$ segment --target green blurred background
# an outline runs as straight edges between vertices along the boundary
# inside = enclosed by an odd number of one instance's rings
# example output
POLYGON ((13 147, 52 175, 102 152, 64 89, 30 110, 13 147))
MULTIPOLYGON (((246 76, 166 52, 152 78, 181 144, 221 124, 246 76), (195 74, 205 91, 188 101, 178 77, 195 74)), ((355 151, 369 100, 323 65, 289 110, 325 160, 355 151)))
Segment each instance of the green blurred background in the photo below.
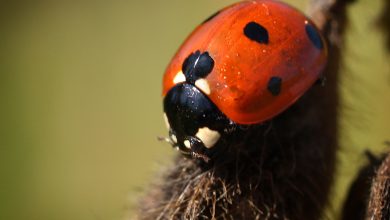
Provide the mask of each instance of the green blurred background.
MULTIPOLYGON (((171 159, 173 152, 167 144, 158 142, 155 136, 167 134, 163 124, 160 95, 162 74, 171 57, 183 40, 194 27, 215 11, 235 1, 229 0, 208 0, 186 1, 180 0, 106 1, 20 1, 0 1, 0 123, 0 219, 69 220, 121 219, 127 215, 154 174, 159 172, 171 159)), ((385 148, 383 142, 390 139, 390 58, 383 48, 384 36, 376 26, 375 21, 384 3, 380 0, 361 0, 350 8, 349 13, 352 20, 347 33, 344 65, 340 85, 342 93, 341 146, 336 185, 327 217, 331 219, 336 218, 348 185, 358 169, 365 161, 361 151, 369 148, 378 153, 385 148)), ((295 6, 305 10, 306 1, 289 0, 295 6)))

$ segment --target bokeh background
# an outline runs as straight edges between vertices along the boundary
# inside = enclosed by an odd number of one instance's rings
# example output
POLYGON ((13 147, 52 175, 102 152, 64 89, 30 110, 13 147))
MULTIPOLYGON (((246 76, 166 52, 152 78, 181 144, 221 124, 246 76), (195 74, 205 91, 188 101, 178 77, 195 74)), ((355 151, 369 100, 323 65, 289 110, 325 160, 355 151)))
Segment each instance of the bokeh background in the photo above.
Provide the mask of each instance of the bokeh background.
MULTIPOLYGON (((168 145, 157 141, 156 136, 167 134, 162 121, 161 79, 164 69, 180 44, 195 26, 221 7, 231 4, 234 0, 208 0, 186 1, 180 0, 106 1, 102 0, 58 1, 18 1, 0 1, 0 199, 0 219, 15 220, 21 219, 40 220, 77 220, 122 219, 126 216, 130 216, 135 203, 153 177, 169 164, 174 153, 168 145)), ((327 212, 328 219, 336 219, 349 184, 365 160, 362 153, 366 148, 378 153, 386 149, 383 142, 390 139, 390 57, 384 48, 384 36, 376 24, 376 20, 383 7, 384 0, 361 0, 347 10, 351 20, 347 33, 343 69, 340 84, 342 99, 341 105, 339 167, 331 205, 327 212)), ((291 4, 304 10, 307 1, 288 0, 291 4)))

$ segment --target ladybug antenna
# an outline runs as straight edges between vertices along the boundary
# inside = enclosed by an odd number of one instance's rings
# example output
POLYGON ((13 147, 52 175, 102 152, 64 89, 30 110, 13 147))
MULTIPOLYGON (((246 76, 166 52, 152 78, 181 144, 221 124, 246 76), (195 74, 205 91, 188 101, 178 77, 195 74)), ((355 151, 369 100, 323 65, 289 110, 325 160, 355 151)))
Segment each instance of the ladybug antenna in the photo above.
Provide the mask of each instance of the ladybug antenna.
POLYGON ((174 144, 171 139, 167 137, 157 136, 157 140, 160 141, 166 142, 172 145, 174 145, 174 144))

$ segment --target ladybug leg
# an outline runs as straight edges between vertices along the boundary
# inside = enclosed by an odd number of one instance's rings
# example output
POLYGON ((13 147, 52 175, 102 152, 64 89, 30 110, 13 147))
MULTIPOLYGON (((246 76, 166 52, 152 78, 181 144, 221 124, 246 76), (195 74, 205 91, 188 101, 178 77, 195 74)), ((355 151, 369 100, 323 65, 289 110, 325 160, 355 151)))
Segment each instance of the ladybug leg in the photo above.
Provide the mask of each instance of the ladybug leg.
POLYGON ((159 141, 166 142, 172 145, 174 144, 171 140, 171 139, 167 137, 157 136, 157 140, 159 141))
POLYGON ((173 146, 174 148, 178 148, 177 139, 176 135, 175 134, 172 130, 173 129, 169 129, 169 137, 158 136, 156 140, 166 142, 173 146))
POLYGON ((212 159, 208 156, 208 148, 206 148, 202 142, 198 139, 193 137, 189 137, 189 141, 191 150, 191 157, 194 158, 202 160, 207 163, 212 159))
POLYGON ((324 87, 326 83, 327 80, 325 76, 321 75, 317 80, 315 83, 315 85, 321 85, 319 86, 324 87))
POLYGON ((201 154, 195 152, 191 152, 191 156, 194 158, 203 160, 206 164, 207 163, 211 160, 207 155, 201 154))

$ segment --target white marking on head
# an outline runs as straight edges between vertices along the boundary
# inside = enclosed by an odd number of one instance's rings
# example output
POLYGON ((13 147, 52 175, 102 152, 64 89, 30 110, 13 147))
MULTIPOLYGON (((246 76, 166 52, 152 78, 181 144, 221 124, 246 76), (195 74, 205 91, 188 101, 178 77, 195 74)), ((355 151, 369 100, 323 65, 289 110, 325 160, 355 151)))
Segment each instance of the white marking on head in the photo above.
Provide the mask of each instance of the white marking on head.
POLYGON ((196 79, 195 86, 198 88, 205 93, 205 94, 210 95, 210 88, 208 83, 206 79, 198 79, 197 81, 196 79))
POLYGON ((166 113, 164 113, 163 116, 165 124, 168 130, 170 129, 170 126, 166 113))
POLYGON ((189 149, 191 149, 191 145, 189 141, 190 140, 185 140, 184 143, 185 147, 189 149))
POLYGON ((177 138, 173 133, 171 136, 172 141, 175 143, 177 143, 177 138))
POLYGON ((176 75, 173 80, 174 84, 179 84, 177 83, 185 82, 186 80, 186 78, 182 71, 179 71, 176 75))
POLYGON ((199 129, 195 136, 199 138, 207 148, 210 148, 214 146, 221 136, 219 132, 217 131, 212 130, 207 127, 204 127, 199 129))

